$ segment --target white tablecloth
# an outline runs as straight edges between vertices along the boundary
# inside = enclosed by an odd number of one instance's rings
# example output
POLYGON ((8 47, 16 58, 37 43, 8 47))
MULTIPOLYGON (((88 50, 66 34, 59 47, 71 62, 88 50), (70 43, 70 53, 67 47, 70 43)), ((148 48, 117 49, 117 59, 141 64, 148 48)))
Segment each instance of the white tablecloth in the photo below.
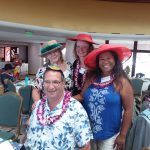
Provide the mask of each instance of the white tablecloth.
MULTIPOLYGON (((19 88, 25 86, 25 80, 21 80, 23 81, 20 81, 16 83, 15 84, 16 90, 18 93, 19 88)), ((32 79, 30 79, 28 84, 34 86, 34 80, 32 79)))

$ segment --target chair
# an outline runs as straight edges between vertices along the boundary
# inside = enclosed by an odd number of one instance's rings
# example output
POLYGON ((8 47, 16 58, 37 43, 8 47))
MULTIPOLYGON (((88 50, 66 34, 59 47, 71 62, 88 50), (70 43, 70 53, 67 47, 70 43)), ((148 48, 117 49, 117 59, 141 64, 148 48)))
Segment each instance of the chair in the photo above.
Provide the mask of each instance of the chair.
POLYGON ((17 140, 20 133, 21 112, 22 104, 22 100, 21 96, 18 95, 12 92, 8 92, 0 96, 0 127, 1 125, 0 134, 0 138, 6 140, 10 139, 17 140), (11 130, 5 130, 9 128, 11 128, 11 130), (12 130, 12 129, 17 129, 13 131, 12 130))
POLYGON ((136 95, 141 96, 142 92, 142 88, 143 84, 144 81, 142 79, 138 78, 133 78, 132 80, 131 78, 132 87, 133 85, 134 95, 136 95))
POLYGON ((150 137, 150 109, 148 108, 146 109, 142 112, 141 112, 133 123, 129 131, 126 139, 126 143, 125 150, 139 150, 143 147, 149 147, 150 145, 150 139, 149 141, 150 137))
POLYGON ((132 80, 131 78, 131 83, 133 87, 134 95, 134 105, 133 112, 133 116, 132 121, 133 119, 134 121, 140 112, 141 106, 142 100, 141 102, 142 89, 143 83, 144 81, 142 79, 138 78, 133 78, 132 80))
POLYGON ((31 85, 27 85, 29 86, 25 86, 18 89, 20 90, 18 91, 20 95, 20 97, 21 95, 23 99, 22 112, 22 113, 27 114, 31 115, 29 114, 31 113, 31 109, 33 102, 32 95, 32 91, 33 87, 31 85))
POLYGON ((14 92, 16 93, 16 88, 13 82, 9 80, 7 82, 7 88, 6 92, 11 92, 9 91, 14 92))

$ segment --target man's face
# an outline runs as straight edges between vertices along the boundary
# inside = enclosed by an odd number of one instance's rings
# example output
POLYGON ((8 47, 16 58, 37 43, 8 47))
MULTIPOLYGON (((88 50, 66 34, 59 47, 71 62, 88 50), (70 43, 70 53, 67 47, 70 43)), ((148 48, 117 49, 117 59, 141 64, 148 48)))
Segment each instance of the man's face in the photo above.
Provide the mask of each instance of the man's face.
POLYGON ((44 86, 44 92, 48 97, 48 99, 57 99, 58 96, 59 98, 62 94, 64 90, 64 81, 62 79, 61 74, 60 72, 56 72, 51 70, 51 71, 46 72, 45 76, 44 77, 43 88, 44 86))

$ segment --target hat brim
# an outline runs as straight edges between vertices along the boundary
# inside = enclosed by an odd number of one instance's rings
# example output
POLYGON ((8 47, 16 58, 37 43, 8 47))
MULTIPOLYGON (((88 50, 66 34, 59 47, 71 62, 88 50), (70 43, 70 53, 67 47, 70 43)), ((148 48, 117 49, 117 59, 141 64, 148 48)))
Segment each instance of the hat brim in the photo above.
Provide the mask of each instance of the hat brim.
POLYGON ((111 51, 117 54, 120 61, 123 63, 129 59, 131 57, 132 53, 130 49, 126 47, 119 45, 113 45, 105 44, 103 45, 89 53, 85 58, 84 62, 87 67, 91 69, 95 69, 96 67, 96 60, 97 56, 104 52, 111 51))
POLYGON ((64 47, 63 45, 59 44, 55 44, 53 45, 47 46, 41 49, 42 54, 41 52, 40 56, 43 57, 52 52, 58 49, 62 50, 64 47))
POLYGON ((92 41, 87 39, 88 40, 77 38, 68 38, 68 40, 74 41, 78 41, 78 40, 87 42, 93 44, 98 44, 92 41))

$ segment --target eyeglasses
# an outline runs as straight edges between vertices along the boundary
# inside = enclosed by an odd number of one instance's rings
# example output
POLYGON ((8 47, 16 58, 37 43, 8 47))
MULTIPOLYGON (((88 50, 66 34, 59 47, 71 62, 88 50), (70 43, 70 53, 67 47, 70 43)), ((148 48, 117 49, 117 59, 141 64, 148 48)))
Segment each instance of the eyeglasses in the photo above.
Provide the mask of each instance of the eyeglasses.
POLYGON ((58 81, 56 80, 52 81, 48 80, 44 80, 44 84, 47 86, 51 84, 55 87, 58 87, 62 81, 58 81))

